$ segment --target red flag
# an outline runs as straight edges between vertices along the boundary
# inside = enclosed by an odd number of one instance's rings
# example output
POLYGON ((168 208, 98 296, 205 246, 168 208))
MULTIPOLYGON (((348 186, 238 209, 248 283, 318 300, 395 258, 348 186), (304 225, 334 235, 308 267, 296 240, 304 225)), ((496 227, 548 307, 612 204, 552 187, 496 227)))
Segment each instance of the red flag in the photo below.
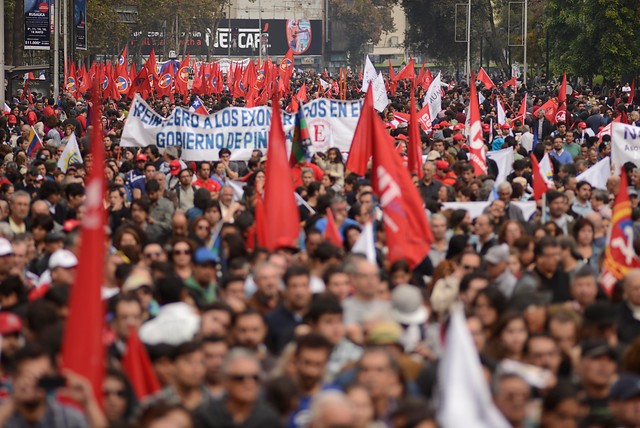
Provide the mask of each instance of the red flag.
POLYGON ((174 78, 174 68, 173 61, 170 60, 164 71, 162 71, 160 75, 156 87, 156 91, 159 97, 168 96, 173 100, 173 93, 172 89, 174 78))
POLYGON ((263 248, 267 248, 269 240, 268 231, 269 228, 267 223, 266 216, 265 208, 262 196, 258 195, 256 199, 255 212, 255 223, 257 243, 258 247, 263 248))
POLYGON ((79 74, 78 79, 79 83, 78 90, 81 94, 84 94, 90 89, 91 85, 91 80, 92 80, 88 73, 84 64, 83 64, 79 74))
POLYGON ((145 64, 145 66, 147 69, 152 88, 154 87, 159 79, 156 58, 154 48, 152 50, 145 64))
POLYGON ((640 261, 634 249, 631 217, 632 209, 628 192, 628 182, 626 172, 622 168, 619 191, 615 199, 612 215, 611 226, 607 244, 604 253, 604 261, 602 267, 602 272, 599 278, 600 282, 608 296, 611 297, 615 285, 617 281, 624 278, 632 268, 640 268, 640 261))
POLYGON ((548 184, 546 180, 541 173, 539 163, 535 155, 531 154, 532 166, 533 178, 533 182, 534 198, 537 202, 549 188, 548 184))
POLYGON ((470 127, 469 136, 470 158, 471 163, 474 167, 474 171, 475 175, 487 174, 486 156, 484 151, 485 147, 483 139, 483 135, 479 109, 478 98, 475 83, 472 71, 470 90, 470 127))
POLYGON ((629 104, 632 105, 633 105, 633 100, 635 93, 635 79, 632 80, 630 95, 629 98, 629 104))
POLYGON ((399 260, 406 260, 413 270, 428 254, 433 238, 421 197, 401 159, 387 140, 383 122, 377 115, 372 114, 370 135, 372 136, 372 151, 373 163, 371 181, 375 194, 378 196, 383 213, 387 244, 389 249, 389 262, 393 263, 399 260))
POLYGON ((293 49, 289 48, 285 56, 282 60, 279 67, 279 76, 283 84, 286 93, 288 93, 290 89, 290 80, 293 70, 293 49))
POLYGON ((327 217, 327 221, 326 226, 324 233, 324 237, 326 241, 339 248, 342 248, 343 244, 343 239, 338 228, 333 214, 331 209, 329 208, 326 213, 327 217))
POLYGON ((431 84, 433 80, 433 77, 428 67, 425 71, 424 77, 420 83, 420 85, 424 90, 428 90, 428 89, 431 84))
POLYGON ((567 119, 566 102, 566 89, 567 83, 566 76, 566 72, 563 73, 563 78, 558 94, 558 107, 555 114, 555 123, 562 122, 566 123, 567 119))
POLYGON ((126 94, 130 91, 131 82, 127 68, 127 47, 126 44, 120 57, 119 55, 118 62, 116 69, 115 83, 117 91, 120 95, 126 94))
MULTIPOLYGON (((415 93, 412 87, 410 99, 410 113, 409 130, 408 153, 408 168, 409 172, 416 173, 420 180, 423 176, 422 161, 422 145, 419 128, 419 120, 416 112, 415 93)), ((429 110, 427 104, 427 111, 429 110)))
POLYGON ((398 81, 405 79, 409 79, 414 80, 415 78, 415 64, 413 59, 411 58, 410 60, 394 78, 393 80, 397 82, 398 81))
POLYGON ((140 93, 143 99, 147 99, 151 91, 150 81, 149 77, 147 67, 142 67, 140 71, 136 77, 135 77, 131 86, 131 89, 128 94, 128 98, 133 99, 136 93, 140 93))
POLYGON ((513 78, 503 83, 502 88, 504 89, 512 85, 515 91, 517 88, 517 79, 518 78, 514 77, 513 78))
POLYGON ((393 97, 395 95, 397 87, 397 83, 395 80, 395 71, 391 63, 390 58, 389 61, 389 91, 393 97))
POLYGON ((104 205, 104 171, 101 166, 104 162, 104 146, 102 142, 100 101, 98 97, 97 82, 94 83, 92 119, 94 128, 91 144, 94 166, 91 170, 85 186, 86 191, 85 214, 81 223, 80 242, 78 252, 78 263, 76 280, 70 292, 68 315, 66 320, 62 348, 62 368, 70 370, 88 379, 92 386, 96 398, 101 402, 103 381, 105 366, 105 349, 102 338, 104 325, 103 304, 101 296, 105 267, 105 223, 106 215, 104 205))
POLYGON ((190 55, 188 53, 187 56, 183 59, 175 76, 175 92, 183 95, 183 99, 189 98, 188 88, 189 70, 188 72, 190 55))
POLYGON ((479 81, 483 83, 486 89, 491 89, 495 87, 495 85, 492 81, 491 79, 483 68, 481 66, 477 76, 477 81, 479 81))
POLYGON ((345 167, 347 170, 360 176, 364 176, 367 171, 367 166, 368 162, 371 157, 371 131, 372 127, 371 122, 375 114, 373 104, 373 97, 371 86, 367 91, 352 141, 345 167))
POLYGON ((268 226, 267 233, 268 240, 266 248, 273 251, 280 246, 297 246, 300 229, 299 211, 294 196, 294 189, 286 151, 286 141, 282 126, 281 114, 278 101, 274 99, 268 143, 265 188, 265 198, 264 203, 267 222, 268 226))
POLYGON ((191 90, 192 94, 199 95, 203 95, 205 90, 205 83, 204 74, 206 65, 203 63, 200 67, 194 70, 194 78, 191 90))
POLYGON ((127 342, 127 347, 122 362, 122 367, 130 382, 138 400, 142 400, 160 390, 161 387, 153 369, 150 359, 144 346, 139 339, 135 329, 130 326, 129 333, 129 338, 127 342))
POLYGON ((555 123, 556 111, 558 107, 557 103, 554 100, 550 99, 542 105, 539 107, 545 110, 545 117, 553 124, 555 123))
POLYGON ((68 65, 68 74, 66 77, 66 86, 65 84, 66 91, 71 93, 75 95, 78 88, 78 82, 76 74, 75 66, 74 62, 70 61, 68 65))
POLYGON ((423 63, 419 72, 418 76, 416 80, 417 84, 420 85, 424 78, 425 74, 425 63, 423 63))
POLYGON ((107 62, 105 69, 105 76, 108 76, 106 83, 107 84, 106 89, 105 96, 110 98, 115 101, 120 100, 120 95, 118 90, 116 73, 113 67, 107 62))
POLYGON ((516 116, 515 120, 521 120, 523 124, 526 119, 527 109, 527 93, 525 93, 524 97, 521 103, 519 111, 518 116, 516 116))
POLYGON ((137 76, 137 72, 138 73, 136 69, 135 62, 133 62, 129 71, 129 76, 131 84, 133 84, 134 81, 137 76))

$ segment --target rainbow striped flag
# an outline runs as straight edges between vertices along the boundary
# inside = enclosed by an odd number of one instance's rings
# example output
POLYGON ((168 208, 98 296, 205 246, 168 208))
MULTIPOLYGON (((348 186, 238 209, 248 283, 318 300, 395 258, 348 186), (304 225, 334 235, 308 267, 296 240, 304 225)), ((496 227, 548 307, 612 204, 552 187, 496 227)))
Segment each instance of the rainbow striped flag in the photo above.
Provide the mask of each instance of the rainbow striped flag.
POLYGON ((309 148, 311 144, 311 139, 304 115, 302 106, 301 105, 295 117, 295 123, 291 153, 289 161, 289 165, 292 167, 299 163, 303 162, 309 159, 310 155, 309 152, 309 148))
POLYGON ((31 127, 30 132, 28 137, 29 145, 27 149, 27 154, 31 159, 36 155, 37 151, 43 147, 42 141, 35 131, 33 127, 31 127))

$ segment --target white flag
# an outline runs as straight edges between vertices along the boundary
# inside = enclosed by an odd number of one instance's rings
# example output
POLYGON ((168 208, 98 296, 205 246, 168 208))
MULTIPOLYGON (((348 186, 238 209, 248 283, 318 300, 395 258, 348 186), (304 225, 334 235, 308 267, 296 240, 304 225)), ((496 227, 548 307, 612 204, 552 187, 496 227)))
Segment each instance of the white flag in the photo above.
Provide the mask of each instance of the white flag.
POLYGON ((316 212, 302 197, 299 193, 295 192, 294 193, 294 197, 296 201, 297 206, 304 206, 308 210, 311 215, 315 214, 316 212))
POLYGON ((321 78, 319 78, 319 81, 324 92, 325 90, 325 93, 328 88, 329 90, 330 84, 321 78))
POLYGON ((233 180, 227 180, 226 185, 232 188, 234 192, 234 195, 233 200, 235 201, 241 201, 244 193, 244 188, 247 184, 244 182, 233 180))
POLYGON ((496 99, 497 103, 497 119, 499 124, 501 125, 506 124, 506 116, 505 111, 499 99, 496 99))
POLYGON ((457 304, 452 310, 446 335, 446 341, 438 372, 438 383, 440 387, 441 399, 438 411, 438 419, 443 428, 459 428, 463 427, 484 428, 507 428, 511 426, 493 403, 488 385, 484 377, 478 353, 473 343, 471 335, 468 329, 461 305, 457 304))
POLYGON ((362 93, 366 93, 370 83, 374 81, 377 77, 376 69, 367 55, 366 57, 365 64, 363 72, 363 80, 361 89, 362 93))
POLYGON ((441 77, 441 73, 439 73, 434 79, 428 89, 423 102, 423 106, 428 104, 430 109, 430 114, 432 121, 436 119, 438 114, 441 110, 442 92, 441 77))
POLYGON ((549 153, 545 153, 545 154, 539 163, 540 172, 544 180, 546 181, 549 188, 553 188, 555 187, 553 179, 553 171, 552 162, 549 153))
POLYGON ((581 174, 576 177, 577 182, 583 181, 587 181, 592 187, 599 189, 606 189, 606 185, 607 181, 611 174, 610 157, 607 156, 585 171, 581 174))
POLYGON ((507 177, 513 170, 514 152, 512 147, 508 148, 495 151, 491 151, 487 153, 487 157, 493 159, 496 163, 498 167, 498 175, 495 182, 495 187, 507 180, 507 177))
POLYGON ((354 245, 351 250, 352 253, 357 253, 365 255, 368 261, 375 264, 376 262, 376 251, 375 246, 373 225, 372 222, 368 222, 363 228, 360 236, 354 245))
POLYGON ((389 103, 389 99, 388 98, 384 80, 382 73, 379 73, 377 77, 371 82, 373 92, 374 102, 374 108, 380 112, 384 111, 389 103))
POLYGON ((81 163, 83 162, 80 150, 74 133, 72 133, 69 138, 61 155, 58 161, 57 165, 61 171, 66 172, 70 165, 74 163, 81 163))

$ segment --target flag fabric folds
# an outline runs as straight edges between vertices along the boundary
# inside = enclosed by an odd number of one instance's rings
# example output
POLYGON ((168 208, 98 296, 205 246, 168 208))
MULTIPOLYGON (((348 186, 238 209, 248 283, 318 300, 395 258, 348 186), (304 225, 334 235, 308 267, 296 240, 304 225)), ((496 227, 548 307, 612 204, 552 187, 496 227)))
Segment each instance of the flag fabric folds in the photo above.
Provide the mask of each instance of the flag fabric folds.
POLYGON ((140 340, 134 328, 130 327, 126 350, 122 362, 122 367, 129 380, 138 400, 142 400, 160 390, 160 384, 156 376, 148 354, 143 344, 140 340))
POLYGON ((636 268, 640 268, 640 260, 635 251, 633 241, 633 224, 631 218, 631 214, 632 210, 628 192, 628 181, 626 172, 622 168, 620 179, 620 187, 614 203, 610 229, 607 244, 605 248, 603 265, 599 281, 607 295, 611 298, 616 282, 625 277, 630 270, 636 268))
POLYGON ((77 140, 74 132, 70 136, 68 141, 57 163, 57 165, 62 171, 66 173, 67 169, 74 163, 81 163, 83 162, 80 149, 79 148, 77 140))
POLYGON ((487 174, 487 168, 484 142, 477 93, 475 85, 475 81, 472 76, 470 88, 471 89, 469 110, 470 124, 469 135, 470 161, 474 168, 474 172, 476 175, 487 174))
POLYGON ((36 155, 37 151, 43 147, 42 142, 39 136, 33 127, 30 127, 30 131, 28 137, 29 144, 27 150, 27 154, 29 158, 33 158, 36 155))
POLYGON ((303 112, 303 109, 299 108, 295 117, 295 124, 289 161, 289 166, 293 167, 299 163, 308 160, 310 155, 309 152, 309 148, 311 145, 311 139, 303 112))

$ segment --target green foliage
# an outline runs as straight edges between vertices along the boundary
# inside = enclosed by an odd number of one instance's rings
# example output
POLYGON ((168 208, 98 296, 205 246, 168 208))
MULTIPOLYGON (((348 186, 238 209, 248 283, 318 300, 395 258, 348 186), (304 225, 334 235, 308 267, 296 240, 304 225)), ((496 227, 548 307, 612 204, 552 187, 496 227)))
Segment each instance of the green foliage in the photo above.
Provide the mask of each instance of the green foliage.
POLYGON ((558 74, 565 70, 570 74, 590 78, 599 73, 606 79, 617 79, 626 73, 635 73, 640 65, 640 3, 636 0, 548 0, 546 11, 546 30, 549 34, 551 62, 554 72, 558 74))
POLYGON ((118 22, 118 16, 116 11, 116 7, 113 3, 100 0, 87 0, 87 39, 89 52, 93 54, 119 54, 121 50, 128 41, 130 37, 130 27, 125 24, 118 22))
POLYGON ((350 57, 350 61, 353 66, 361 64, 364 56, 365 43, 378 43, 383 32, 389 32, 395 29, 392 13, 393 6, 397 4, 397 0, 330 0, 330 5, 332 18, 343 24, 346 29, 346 36, 348 40, 347 49, 350 57))

